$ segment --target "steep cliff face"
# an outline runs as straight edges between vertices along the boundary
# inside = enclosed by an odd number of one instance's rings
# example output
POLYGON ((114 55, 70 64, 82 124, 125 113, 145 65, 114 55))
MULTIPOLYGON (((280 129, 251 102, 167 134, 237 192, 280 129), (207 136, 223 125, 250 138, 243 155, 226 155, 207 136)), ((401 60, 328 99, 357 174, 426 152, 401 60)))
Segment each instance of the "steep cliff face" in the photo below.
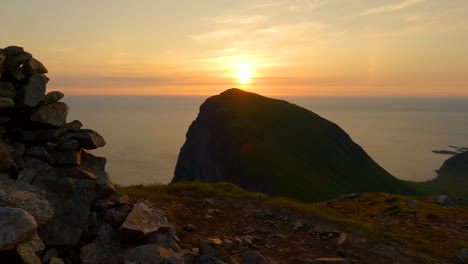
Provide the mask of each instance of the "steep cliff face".
POLYGON ((349 192, 386 192, 403 193, 408 191, 406 184, 393 177, 372 160, 361 147, 352 141, 348 134, 335 124, 303 108, 284 101, 272 99, 237 89, 230 89, 205 101, 200 108, 200 113, 189 129, 185 143, 182 147, 176 167, 173 182, 194 181, 219 182, 223 181, 235 183, 249 190, 290 197, 306 201, 332 198, 349 192))

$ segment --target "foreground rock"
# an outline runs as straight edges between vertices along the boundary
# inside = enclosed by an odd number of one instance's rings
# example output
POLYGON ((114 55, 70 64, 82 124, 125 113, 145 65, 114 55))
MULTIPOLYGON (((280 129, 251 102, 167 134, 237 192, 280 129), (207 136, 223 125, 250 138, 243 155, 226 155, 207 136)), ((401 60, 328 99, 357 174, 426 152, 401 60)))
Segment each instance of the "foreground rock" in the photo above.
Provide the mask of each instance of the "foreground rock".
POLYGON ((46 198, 46 193, 42 189, 32 185, 9 179, 0 179, 0 207, 5 207, 20 208, 25 210, 32 214, 38 224, 45 224, 49 222, 54 215, 54 210, 49 202, 46 198))
POLYGON ((26 242, 32 238, 35 233, 37 228, 37 224, 32 215, 26 211, 22 209, 14 208, 0 208, 0 251, 12 249, 18 244, 26 242))
POLYGON ((134 205, 132 210, 119 230, 117 235, 119 239, 124 241, 131 242, 136 242, 145 239, 150 234, 155 232, 167 230, 173 226, 167 221, 167 218, 164 212, 159 210, 154 209, 150 202, 146 200, 141 200, 134 205))

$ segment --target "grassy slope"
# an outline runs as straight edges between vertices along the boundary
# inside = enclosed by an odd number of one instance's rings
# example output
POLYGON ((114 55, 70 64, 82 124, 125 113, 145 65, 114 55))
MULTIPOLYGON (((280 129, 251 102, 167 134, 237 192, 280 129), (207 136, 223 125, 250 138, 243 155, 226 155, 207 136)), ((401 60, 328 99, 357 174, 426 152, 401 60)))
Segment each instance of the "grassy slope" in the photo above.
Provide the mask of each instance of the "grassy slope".
POLYGON ((200 198, 233 197, 259 200, 272 207, 294 209, 315 216, 320 216, 341 226, 353 229, 360 233, 382 239, 391 239, 403 247, 410 253, 424 258, 433 263, 445 263, 445 260, 452 258, 452 254, 468 247, 466 223, 468 225, 468 209, 465 205, 454 208, 448 208, 437 205, 431 200, 424 198, 411 198, 421 204, 413 208, 407 204, 406 197, 379 193, 367 193, 351 201, 337 201, 314 203, 303 203, 290 199, 278 197, 270 197, 263 194, 248 192, 230 183, 213 183, 188 182, 165 185, 119 187, 119 192, 129 195, 133 198, 143 198, 154 200, 174 201, 179 197, 195 197, 200 198))
POLYGON ((230 120, 229 127, 230 137, 241 145, 246 142, 252 144, 253 152, 241 154, 247 165, 250 177, 255 177, 258 181, 268 183, 278 195, 297 198, 304 201, 330 199, 346 193, 362 191, 390 192, 395 193, 410 193, 409 189, 405 183, 396 179, 378 165, 336 125, 305 109, 284 101, 276 100, 249 93, 234 90, 209 99, 215 101, 219 106, 217 115, 223 115, 230 120))

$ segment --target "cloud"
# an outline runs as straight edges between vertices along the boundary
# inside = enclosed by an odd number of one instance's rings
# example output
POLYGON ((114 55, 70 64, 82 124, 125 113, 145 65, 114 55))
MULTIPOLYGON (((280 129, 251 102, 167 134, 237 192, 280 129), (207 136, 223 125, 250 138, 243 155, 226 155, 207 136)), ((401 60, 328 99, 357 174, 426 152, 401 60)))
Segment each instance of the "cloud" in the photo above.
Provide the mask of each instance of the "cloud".
POLYGON ((208 41, 217 40, 240 35, 243 31, 238 29, 221 29, 219 30, 213 31, 196 35, 191 35, 190 37, 194 40, 198 42, 204 42, 208 41))
POLYGON ((396 4, 382 6, 375 8, 370 9, 359 15, 361 16, 378 14, 391 12, 396 11, 410 7, 427 1, 428 0, 406 0, 396 4))
POLYGON ((318 8, 328 4, 329 2, 329 0, 310 0, 308 1, 301 1, 296 4, 290 5, 286 8, 290 11, 295 12, 301 12, 314 10, 318 8))
POLYGON ((264 3, 256 4, 251 7, 251 9, 262 9, 274 7, 280 6, 284 3, 280 2, 266 2, 264 3))
POLYGON ((255 23, 263 22, 269 19, 269 17, 267 16, 257 15, 255 16, 226 16, 216 17, 212 19, 213 22, 219 24, 239 25, 243 25, 255 23))

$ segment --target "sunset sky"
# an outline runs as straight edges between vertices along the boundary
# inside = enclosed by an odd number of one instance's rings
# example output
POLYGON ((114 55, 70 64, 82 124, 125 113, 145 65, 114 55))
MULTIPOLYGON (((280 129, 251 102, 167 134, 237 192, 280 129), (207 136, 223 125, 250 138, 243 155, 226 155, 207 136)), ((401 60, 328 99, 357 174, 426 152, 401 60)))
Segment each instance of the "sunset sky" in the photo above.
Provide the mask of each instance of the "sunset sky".
POLYGON ((0 46, 21 45, 47 66, 51 80, 48 89, 77 94, 195 94, 212 95, 233 86, 268 95, 374 96, 468 96, 468 5, 466 0, 282 0, 275 1, 232 0, 89 0, 71 1, 49 0, 17 0, 2 2, 0 46), (246 84, 240 84, 239 71, 251 76, 246 84))

